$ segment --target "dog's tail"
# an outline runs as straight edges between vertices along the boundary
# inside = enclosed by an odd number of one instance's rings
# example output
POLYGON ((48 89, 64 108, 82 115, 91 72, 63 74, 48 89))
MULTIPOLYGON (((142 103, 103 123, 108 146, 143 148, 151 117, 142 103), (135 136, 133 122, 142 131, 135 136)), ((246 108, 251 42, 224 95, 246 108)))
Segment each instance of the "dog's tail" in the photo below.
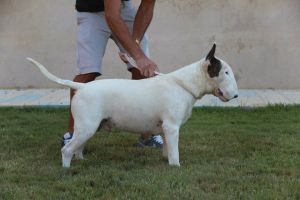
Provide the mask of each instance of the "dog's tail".
POLYGON ((81 88, 84 84, 84 83, 73 82, 73 81, 68 80, 64 80, 59 78, 52 74, 41 64, 31 58, 27 58, 28 62, 29 61, 39 68, 43 75, 52 81, 58 83, 58 84, 66 86, 77 90, 81 88))

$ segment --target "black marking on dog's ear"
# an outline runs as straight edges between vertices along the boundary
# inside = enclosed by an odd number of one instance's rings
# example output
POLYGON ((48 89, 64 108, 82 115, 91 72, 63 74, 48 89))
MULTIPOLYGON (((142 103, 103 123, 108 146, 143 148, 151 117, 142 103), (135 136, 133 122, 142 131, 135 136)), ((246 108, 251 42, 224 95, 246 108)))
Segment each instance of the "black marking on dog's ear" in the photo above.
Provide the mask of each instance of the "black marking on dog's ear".
POLYGON ((216 48, 216 45, 215 42, 212 48, 206 57, 206 60, 212 60, 210 59, 214 58, 214 56, 216 48))
POLYGON ((209 75, 211 78, 216 77, 220 76, 219 75, 219 73, 222 67, 221 61, 214 57, 216 56, 214 56, 216 48, 216 44, 214 44, 212 48, 206 57, 207 58, 205 59, 210 61, 210 63, 207 70, 209 75))
POLYGON ((210 60, 210 64, 208 66, 208 70, 207 68, 208 73, 211 78, 216 77, 220 76, 219 75, 219 73, 222 67, 221 61, 217 59, 215 57, 210 60))

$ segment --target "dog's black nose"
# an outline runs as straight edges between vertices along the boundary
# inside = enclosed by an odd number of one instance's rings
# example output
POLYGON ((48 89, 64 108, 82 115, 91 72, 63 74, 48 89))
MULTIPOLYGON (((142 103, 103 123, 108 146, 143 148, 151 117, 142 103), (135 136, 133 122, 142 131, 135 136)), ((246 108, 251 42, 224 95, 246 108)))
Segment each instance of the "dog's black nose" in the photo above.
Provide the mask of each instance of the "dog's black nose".
POLYGON ((237 98, 238 96, 239 95, 235 95, 234 98, 237 98))

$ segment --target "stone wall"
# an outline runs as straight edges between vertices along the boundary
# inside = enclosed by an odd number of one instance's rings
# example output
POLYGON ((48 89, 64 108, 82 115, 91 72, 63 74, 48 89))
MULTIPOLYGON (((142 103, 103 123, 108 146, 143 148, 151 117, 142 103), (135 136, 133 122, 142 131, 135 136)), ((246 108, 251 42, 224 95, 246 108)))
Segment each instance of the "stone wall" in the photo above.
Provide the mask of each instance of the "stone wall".
MULTIPOLYGON (((287 89, 300 89, 300 2, 296 0, 201 0, 157 0, 154 18, 149 30, 151 55, 153 60, 158 64, 161 72, 166 73, 198 60, 205 56, 214 42, 218 44, 216 54, 231 64, 238 80, 238 84, 240 88, 262 89, 266 88, 287 89)), ((36 69, 26 62, 25 57, 32 57, 44 64, 51 72, 65 79, 72 79, 76 72, 75 66, 76 60, 76 14, 74 10, 74 1, 56 0, 28 0, 24 1, 16 0, 2 0, 0 8, 0 88, 27 88, 32 87, 36 88, 59 87, 42 76, 36 69)), ((103 78, 130 78, 129 74, 117 55, 118 51, 113 42, 109 42, 103 65, 103 78)), ((134 0, 137 6, 140 1, 134 0)))

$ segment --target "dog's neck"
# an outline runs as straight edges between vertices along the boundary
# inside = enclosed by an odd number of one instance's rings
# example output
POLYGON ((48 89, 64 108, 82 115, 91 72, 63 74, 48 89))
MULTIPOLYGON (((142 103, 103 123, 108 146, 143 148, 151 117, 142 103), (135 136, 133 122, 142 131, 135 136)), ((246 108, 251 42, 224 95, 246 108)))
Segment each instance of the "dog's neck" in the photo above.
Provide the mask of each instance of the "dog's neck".
POLYGON ((208 93, 211 93, 206 81, 207 77, 207 74, 205 70, 207 68, 207 64, 205 60, 203 59, 199 61, 186 66, 171 73, 169 75, 173 77, 176 83, 192 95, 195 99, 199 99, 203 96, 208 93))

